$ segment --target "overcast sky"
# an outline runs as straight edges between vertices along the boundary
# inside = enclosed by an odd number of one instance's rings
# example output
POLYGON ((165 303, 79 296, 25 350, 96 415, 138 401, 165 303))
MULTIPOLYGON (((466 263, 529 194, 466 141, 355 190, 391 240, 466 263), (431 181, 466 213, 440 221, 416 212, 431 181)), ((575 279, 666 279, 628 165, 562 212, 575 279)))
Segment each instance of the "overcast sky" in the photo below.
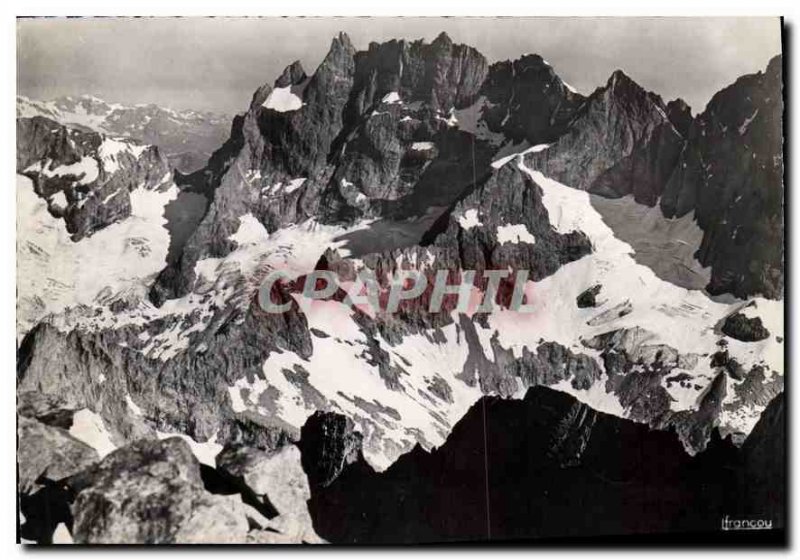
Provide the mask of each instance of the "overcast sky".
POLYGON ((198 109, 234 113, 245 110, 254 90, 265 82, 271 83, 286 65, 299 58, 310 74, 326 54, 332 37, 341 30, 347 32, 357 49, 365 49, 370 42, 399 38, 432 40, 444 29, 454 41, 473 45, 491 61, 517 58, 524 53, 541 53, 563 79, 585 94, 602 84, 616 68, 620 68, 646 88, 660 94, 666 101, 681 96, 699 113, 713 94, 742 75, 764 69, 769 59, 781 51, 779 19, 772 18, 254 18, 107 18, 99 19, 18 19, 18 93, 41 99, 90 93, 110 101, 126 103, 154 103, 180 109, 198 109))

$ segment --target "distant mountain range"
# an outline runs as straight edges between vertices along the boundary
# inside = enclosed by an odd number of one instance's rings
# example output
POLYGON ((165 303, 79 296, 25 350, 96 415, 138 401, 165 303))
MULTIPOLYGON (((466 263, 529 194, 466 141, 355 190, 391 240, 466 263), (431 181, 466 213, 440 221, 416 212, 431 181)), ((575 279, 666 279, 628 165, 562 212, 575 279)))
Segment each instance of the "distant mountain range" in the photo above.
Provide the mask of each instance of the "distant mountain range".
POLYGON ((143 104, 132 106, 110 103, 91 95, 82 95, 78 97, 65 96, 49 101, 33 100, 23 96, 17 96, 17 117, 43 116, 63 124, 80 127, 115 136, 119 136, 158 146, 167 157, 171 166, 183 172, 191 172, 204 166, 211 153, 222 145, 229 135, 230 120, 228 116, 209 112, 187 111, 177 111, 152 104, 143 104))

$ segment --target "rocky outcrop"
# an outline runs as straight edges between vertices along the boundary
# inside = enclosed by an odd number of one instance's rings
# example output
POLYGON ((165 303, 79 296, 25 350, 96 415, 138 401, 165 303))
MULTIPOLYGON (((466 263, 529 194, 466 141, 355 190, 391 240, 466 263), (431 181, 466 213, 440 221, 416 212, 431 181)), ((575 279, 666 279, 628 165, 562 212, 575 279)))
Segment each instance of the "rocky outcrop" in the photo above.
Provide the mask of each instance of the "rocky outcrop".
POLYGON ((452 270, 475 270, 479 275, 485 270, 528 270, 530 280, 537 281, 555 272, 561 265, 578 259, 591 252, 591 244, 582 232, 559 234, 551 227, 547 210, 543 203, 541 190, 531 178, 513 165, 506 165, 491 175, 471 192, 462 197, 432 228, 423 240, 435 236, 433 246, 440 249, 436 262, 452 270))
POLYGON ((568 186, 614 198, 632 194, 637 202, 651 206, 655 205, 664 189, 683 146, 683 138, 667 116, 666 107, 660 97, 645 90, 621 71, 617 69, 604 87, 598 89, 588 97, 574 117, 567 131, 545 149, 525 155, 529 166, 568 186))
MULTIPOLYGON (((429 311, 436 275, 447 271, 449 284, 463 281, 462 271, 474 271, 472 283, 479 291, 494 291, 491 309, 507 308, 512 304, 518 270, 527 273, 526 280, 538 281, 551 275, 564 264, 580 259, 591 252, 591 244, 585 234, 576 230, 565 234, 556 232, 551 226, 547 210, 542 200, 542 189, 516 166, 506 165, 486 176, 472 189, 466 191, 423 235, 419 245, 401 249, 360 255, 358 267, 334 251, 326 251, 319 260, 315 268, 334 271, 342 282, 354 279, 358 269, 365 268, 375 274, 379 284, 379 300, 385 305, 391 277, 405 270, 414 270, 426 276, 426 288, 417 298, 399 303, 396 313, 380 312, 374 319, 358 312, 355 318, 369 338, 378 333, 388 340, 399 343, 403 335, 450 324, 457 299, 445 295, 438 310, 429 311), (483 272, 505 271, 506 275, 493 289, 483 272)), ((374 359, 381 364, 381 375, 392 386, 397 375, 379 355, 374 359)), ((296 291, 301 291, 305 281, 302 277, 296 284, 296 291)), ((496 389, 484 385, 485 379, 481 379, 481 386, 490 391, 496 389)), ((341 301, 344 295, 340 293, 333 297, 341 301)))
POLYGON ((746 342, 753 342, 763 340, 769 337, 770 333, 763 325, 760 317, 748 317, 740 312, 728 316, 722 326, 722 332, 732 338, 746 342))
POLYGON ((45 394, 38 391, 25 391, 17 394, 17 411, 18 415, 37 420, 44 424, 68 430, 73 422, 73 417, 78 407, 74 403, 70 403, 64 395, 54 394, 45 394))
POLYGON ((578 308, 582 308, 595 307, 597 304, 596 298, 603 287, 599 284, 598 284, 584 290, 576 299, 576 304, 578 308))
POLYGON ((691 126, 694 120, 692 115, 691 108, 683 99, 680 98, 667 102, 666 110, 667 114, 670 121, 682 137, 687 138, 689 134, 691 126))
POLYGON ((515 61, 505 61, 492 64, 481 90, 488 103, 481 116, 490 130, 502 133, 514 143, 526 141, 531 145, 545 144, 554 141, 564 132, 579 108, 583 105, 585 98, 568 87, 540 55, 526 55, 515 61))
POLYGON ((248 523, 240 502, 206 492, 201 478, 199 464, 186 443, 181 438, 171 438, 161 441, 140 440, 111 454, 90 470, 75 475, 68 483, 76 494, 72 508, 74 517, 73 538, 79 544, 158 544, 201 543, 214 544, 244 542, 248 531, 248 523))
MULTIPOLYGON (((300 452, 292 445, 270 453, 247 447, 227 447, 218 457, 219 469, 199 463, 188 444, 180 438, 138 440, 115 451, 98 463, 96 453, 91 461, 77 465, 58 443, 50 437, 51 448, 44 447, 32 440, 26 423, 26 444, 44 460, 59 452, 63 464, 39 476, 36 490, 20 487, 21 533, 24 539, 41 544, 214 544, 274 543, 293 544, 323 542, 314 532, 306 503, 310 495, 308 482, 300 464, 300 452)), ((22 472, 30 473, 30 456, 20 456, 22 472)))
MULTIPOLYGON (((200 321, 199 312, 188 316, 168 316, 141 326, 107 330, 76 329, 67 333, 47 323, 41 323, 22 340, 18 357, 18 388, 19 392, 34 391, 70 399, 77 407, 93 409, 108 420, 109 428, 127 441, 153 435, 153 427, 169 432, 179 430, 204 443, 216 433, 223 441, 268 448, 286 440, 294 430, 279 422, 269 422, 269 418, 253 418, 233 412, 229 388, 242 376, 253 380, 263 378, 262 365, 269 355, 282 349, 310 357, 312 349, 306 319, 297 309, 281 314, 268 314, 261 311, 255 301, 244 311, 231 307, 215 310, 206 328, 189 335, 189 349, 167 360, 146 356, 143 350, 149 345, 162 345, 149 339, 171 329, 188 329, 200 321), (127 399, 132 399, 140 409, 140 415, 131 412, 127 399), (185 374, 193 372, 190 383, 185 374)), ((265 396, 262 405, 267 410, 277 406, 265 396)))
POLYGON ((46 481, 59 482, 84 469, 99 459, 95 450, 72 436, 64 429, 47 425, 24 416, 18 416, 18 452, 17 456, 18 474, 18 489, 23 494, 34 494, 46 481))
POLYGON ((717 368, 711 382, 701 385, 687 383, 681 372, 693 370, 698 364, 700 357, 694 354, 683 354, 668 345, 653 343, 656 337, 653 333, 639 327, 606 332, 583 342, 585 346, 600 351, 607 376, 606 391, 617 396, 628 417, 660 430, 674 430, 688 453, 694 455, 704 451, 713 439, 713 432, 718 422, 728 390, 726 373, 733 365, 726 351, 720 351, 711 358, 711 368, 717 368), (694 392, 694 406, 688 409, 675 411, 672 406, 673 398, 668 390, 673 383, 679 383, 685 390, 694 392))
POLYGON ((225 256, 234 249, 236 243, 229 238, 238 230, 241 216, 251 213, 270 231, 288 223, 299 222, 316 214, 320 202, 319 191, 328 181, 331 171, 328 160, 333 142, 343 128, 343 111, 353 84, 355 51, 346 35, 342 34, 333 40, 328 54, 298 95, 286 90, 272 98, 275 93, 268 84, 257 91, 248 111, 234 119, 230 139, 212 155, 206 168, 191 175, 177 178, 186 188, 206 194, 211 201, 206 213, 184 246, 181 256, 161 273, 151 291, 151 298, 156 305, 189 292, 195 279, 194 265, 200 258, 225 256))
POLYGON ((64 220, 67 229, 75 242, 132 214, 130 192, 137 188, 152 189, 166 189, 171 177, 167 162, 156 147, 139 145, 131 141, 114 139, 101 134, 68 127, 43 117, 17 119, 17 172, 32 179, 36 194, 47 201, 49 213, 64 220))
POLYGON ((317 486, 326 487, 333 482, 347 465, 359 461, 363 462, 361 451, 362 434, 356 432, 352 420, 344 416, 334 413, 326 413, 318 411, 309 417, 302 429, 301 437, 302 464, 312 488, 317 486))
POLYGON ((681 216, 692 211, 705 234, 697 257, 703 265, 712 267, 712 276, 708 288, 712 294, 729 292, 739 297, 760 294, 770 298, 781 298, 783 291, 783 145, 782 60, 780 56, 772 59, 764 72, 744 76, 715 95, 689 129, 686 145, 669 180, 660 203, 665 216, 681 216))
POLYGON ((488 66, 485 57, 472 47, 454 43, 446 33, 441 33, 430 45, 421 40, 410 42, 402 40, 393 40, 382 44, 371 43, 367 51, 358 53, 356 57, 356 75, 351 101, 348 107, 348 115, 363 115, 366 109, 376 104, 389 93, 396 92, 404 103, 421 102, 429 105, 432 110, 446 115, 452 108, 463 108, 474 102, 487 74, 488 66))
POLYGON ((268 520, 267 528, 279 532, 286 538, 294 542, 319 542, 319 537, 315 534, 306 503, 310 496, 310 490, 307 477, 301 465, 301 453, 296 445, 288 445, 274 452, 242 447, 230 447, 223 450, 217 457, 217 465, 218 469, 238 479, 257 496, 275 510, 275 515, 268 520))

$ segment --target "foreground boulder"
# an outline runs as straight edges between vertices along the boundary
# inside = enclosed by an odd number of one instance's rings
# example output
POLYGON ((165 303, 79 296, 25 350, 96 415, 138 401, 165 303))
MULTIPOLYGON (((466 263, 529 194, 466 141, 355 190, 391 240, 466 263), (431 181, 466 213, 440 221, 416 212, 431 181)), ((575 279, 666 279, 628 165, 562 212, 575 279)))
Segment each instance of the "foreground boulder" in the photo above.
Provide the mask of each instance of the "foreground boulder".
POLYGON ((308 479, 302 467, 300 450, 294 445, 289 445, 281 449, 273 452, 244 447, 226 448, 217 458, 218 469, 240 480, 262 500, 273 508, 278 514, 269 520, 267 526, 271 530, 280 532, 281 542, 308 543, 321 542, 314 530, 306 502, 310 499, 311 495, 308 479))
POLYGON ((178 437, 159 441, 141 440, 112 453, 94 467, 73 477, 69 483, 77 494, 72 509, 74 517, 73 538, 79 544, 117 544, 228 543, 243 542, 247 539, 248 524, 241 501, 236 497, 226 497, 210 494, 204 488, 200 473, 200 466, 187 443, 178 437))
POLYGON ((67 402, 62 395, 45 394, 38 391, 27 391, 17 394, 17 411, 19 415, 38 420, 42 423, 68 430, 72 425, 77 406, 67 402))
POLYGON ((20 415, 18 421, 18 452, 17 457, 19 478, 18 483, 19 491, 24 494, 32 494, 41 487, 43 481, 58 482, 84 469, 99 459, 96 451, 89 446, 73 437, 64 429, 45 425, 37 421, 20 415))

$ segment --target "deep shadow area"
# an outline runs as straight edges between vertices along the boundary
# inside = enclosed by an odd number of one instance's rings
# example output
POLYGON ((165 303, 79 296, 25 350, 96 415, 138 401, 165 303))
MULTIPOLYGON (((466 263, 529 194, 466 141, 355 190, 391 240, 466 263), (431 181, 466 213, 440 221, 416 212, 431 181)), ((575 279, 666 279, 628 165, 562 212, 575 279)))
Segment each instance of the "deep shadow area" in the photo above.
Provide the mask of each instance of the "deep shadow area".
POLYGON ((172 264, 179 258, 183 247, 204 215, 209 203, 205 195, 184 190, 179 193, 177 198, 166 205, 164 215, 167 222, 165 226, 170 235, 170 243, 167 256, 167 263, 172 264))
POLYGON ((424 235, 446 208, 431 206, 425 215, 403 220, 381 219, 373 223, 369 227, 351 232, 338 237, 334 241, 345 241, 346 243, 342 248, 348 250, 351 257, 357 258, 366 254, 400 249, 418 245, 424 235))
POLYGON ((519 402, 484 396, 459 422, 444 445, 430 453, 417 447, 382 473, 376 473, 362 458, 348 466, 328 486, 314 485, 309 506, 317 533, 334 543, 370 544, 484 542, 544 542, 594 539, 641 542, 649 537, 675 544, 695 542, 781 544, 785 542, 785 466, 782 446, 785 420, 782 394, 774 399, 742 449, 714 434, 707 450, 691 458, 672 432, 650 430, 648 426, 593 411, 567 394, 536 386, 519 402), (771 521, 774 531, 750 531, 749 536, 721 530, 724 517, 732 519, 761 519, 771 521))

